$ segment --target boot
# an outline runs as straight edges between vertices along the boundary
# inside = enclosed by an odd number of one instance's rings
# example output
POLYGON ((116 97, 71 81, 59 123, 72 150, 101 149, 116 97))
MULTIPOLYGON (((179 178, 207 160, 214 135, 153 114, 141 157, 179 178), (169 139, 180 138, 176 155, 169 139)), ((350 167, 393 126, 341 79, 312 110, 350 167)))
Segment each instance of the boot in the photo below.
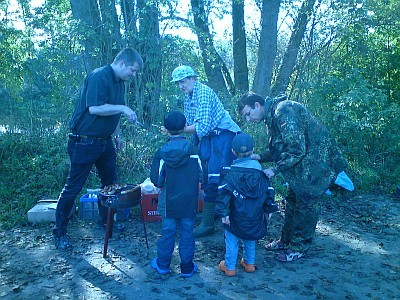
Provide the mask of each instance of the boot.
POLYGON ((204 202, 203 215, 200 225, 195 228, 194 231, 194 237, 197 238, 207 236, 215 232, 214 221, 215 213, 215 209, 216 203, 204 202))

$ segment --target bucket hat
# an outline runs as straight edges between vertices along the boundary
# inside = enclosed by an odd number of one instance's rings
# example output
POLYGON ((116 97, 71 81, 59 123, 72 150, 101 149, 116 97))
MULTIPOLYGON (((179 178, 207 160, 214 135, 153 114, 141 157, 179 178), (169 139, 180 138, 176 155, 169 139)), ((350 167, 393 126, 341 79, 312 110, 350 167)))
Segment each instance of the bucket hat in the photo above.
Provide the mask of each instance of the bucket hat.
POLYGON ((172 78, 171 82, 176 82, 188 77, 194 76, 196 77, 198 76, 193 69, 189 66, 188 66, 182 65, 184 66, 179 66, 174 69, 172 73, 172 78))

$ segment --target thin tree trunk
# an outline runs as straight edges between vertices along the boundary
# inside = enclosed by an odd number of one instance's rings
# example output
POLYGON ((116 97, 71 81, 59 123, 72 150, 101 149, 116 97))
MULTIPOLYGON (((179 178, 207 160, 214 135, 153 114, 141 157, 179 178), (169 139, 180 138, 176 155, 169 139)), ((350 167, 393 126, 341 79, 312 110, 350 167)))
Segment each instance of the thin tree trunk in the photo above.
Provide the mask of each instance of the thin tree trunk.
POLYGON ((159 28, 159 10, 158 6, 145 0, 137 0, 137 9, 139 13, 139 20, 140 18, 138 41, 139 41, 138 50, 140 52, 144 62, 144 67, 141 78, 140 103, 137 104, 143 119, 147 123, 153 123, 155 117, 159 115, 159 111, 160 107, 159 102, 161 91, 162 65, 162 56, 163 54, 161 50, 159 28))
POLYGON ((86 71, 89 72, 95 68, 99 66, 99 65, 102 60, 101 57, 102 53, 99 53, 98 49, 101 49, 101 31, 99 30, 101 26, 101 20, 100 13, 99 9, 97 5, 97 1, 93 0, 82 1, 80 0, 70 0, 71 7, 72 13, 75 19, 80 22, 81 26, 81 30, 86 34, 81 34, 84 36, 84 40, 81 41, 85 49, 85 63, 86 71), (100 62, 99 61, 100 56, 100 62))
POLYGON ((117 53, 121 50, 122 46, 122 38, 120 30, 120 26, 118 18, 115 4, 115 0, 99 0, 99 3, 102 20, 101 33, 103 44, 103 52, 106 56, 106 59, 104 63, 108 63, 112 61, 117 53))
POLYGON ((263 0, 262 11, 261 17, 262 21, 258 54, 258 60, 253 83, 252 90, 264 97, 270 94, 270 87, 272 78, 274 63, 277 51, 277 24, 280 4, 282 0, 263 0))
POLYGON ((135 14, 136 13, 135 6, 133 2, 129 0, 121 0, 121 12, 123 17, 124 27, 125 31, 126 29, 126 36, 127 44, 130 45, 135 45, 137 44, 136 40, 138 35, 137 33, 137 29, 136 24, 137 18, 135 14))
POLYGON ((248 74, 246 43, 246 36, 244 18, 244 0, 232 0, 232 16, 233 38, 233 49, 234 71, 234 75, 235 91, 239 93, 248 91, 249 87, 248 74))
MULTIPOLYGON (((213 44, 213 39, 209 30, 207 22, 207 16, 204 7, 205 4, 203 0, 191 0, 191 2, 193 13, 195 28, 199 43, 202 55, 204 67, 208 79, 208 83, 212 89, 222 97, 228 98, 229 94, 223 73, 223 69, 227 70, 226 66, 217 52, 213 44)), ((225 72, 225 76, 230 80, 227 81, 233 82, 225 72)))
POLYGON ((288 46, 285 52, 282 63, 279 70, 276 80, 271 90, 271 96, 275 96, 281 93, 285 93, 289 84, 291 75, 293 72, 300 46, 304 36, 307 24, 313 11, 315 0, 305 0, 303 3, 298 16, 295 23, 294 28, 291 35, 288 46))

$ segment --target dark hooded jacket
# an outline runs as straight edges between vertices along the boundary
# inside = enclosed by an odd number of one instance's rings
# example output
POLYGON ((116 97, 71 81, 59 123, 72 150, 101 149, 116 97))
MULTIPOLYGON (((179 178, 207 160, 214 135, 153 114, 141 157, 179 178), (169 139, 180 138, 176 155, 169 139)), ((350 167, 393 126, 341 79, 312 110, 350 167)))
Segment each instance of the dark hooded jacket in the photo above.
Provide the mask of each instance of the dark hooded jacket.
POLYGON ((240 239, 249 240, 257 240, 263 238, 267 232, 267 221, 264 210, 267 205, 272 200, 267 198, 268 194, 269 181, 265 174, 261 171, 261 166, 258 168, 251 167, 251 164, 260 163, 249 159, 249 166, 245 167, 241 163, 237 163, 247 159, 241 159, 235 161, 231 167, 225 170, 226 172, 218 189, 218 194, 216 208, 216 212, 219 217, 229 216, 230 224, 224 224, 224 228, 232 233, 240 239))
POLYGON ((165 145, 157 151, 153 159, 151 168, 150 179, 155 186, 162 189, 158 198, 158 212, 162 217, 173 218, 194 218, 198 211, 198 201, 199 183, 202 177, 202 173, 201 164, 199 159, 197 147, 187 141, 185 137, 181 136, 170 137, 165 145))

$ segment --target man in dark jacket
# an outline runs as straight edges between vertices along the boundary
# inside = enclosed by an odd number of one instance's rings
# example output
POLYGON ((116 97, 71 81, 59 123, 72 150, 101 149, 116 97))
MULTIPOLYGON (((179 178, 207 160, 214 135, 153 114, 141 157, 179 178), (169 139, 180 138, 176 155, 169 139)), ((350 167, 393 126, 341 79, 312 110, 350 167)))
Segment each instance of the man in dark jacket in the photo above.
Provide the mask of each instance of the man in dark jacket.
POLYGON ((264 171, 269 178, 280 172, 289 185, 289 190, 286 199, 285 221, 282 231, 280 240, 274 241, 266 245, 266 250, 286 250, 275 257, 281 261, 293 261, 301 257, 309 248, 312 242, 318 219, 320 204, 323 195, 334 181, 339 173, 345 169, 347 165, 335 141, 326 128, 300 103, 287 100, 285 96, 266 100, 254 93, 248 93, 241 98, 238 104, 238 112, 250 122, 265 122, 270 137, 268 150, 260 155, 253 154, 253 159, 258 159, 262 162, 275 162, 275 167, 269 168, 264 171))
POLYGON ((243 257, 240 264, 245 268, 246 272, 254 272, 255 268, 254 264, 255 260, 255 241, 264 237, 267 231, 267 220, 264 212, 269 204, 273 201, 273 193, 269 187, 269 180, 263 172, 259 162, 250 158, 253 153, 253 140, 248 134, 240 133, 232 140, 232 149, 237 158, 230 168, 225 168, 226 172, 218 189, 218 194, 216 208, 216 213, 221 218, 224 225, 226 249, 225 256, 225 260, 221 261, 218 268, 228 276, 235 276, 236 273, 235 268, 240 239, 243 241, 243 257))
POLYGON ((186 126, 186 118, 181 112, 174 111, 167 114, 164 119, 164 126, 168 133, 169 137, 167 143, 160 149, 156 153, 152 163, 150 178, 155 186, 161 188, 161 190, 158 200, 158 211, 162 218, 162 235, 159 239, 157 245, 157 252, 158 256, 152 260, 151 265, 160 274, 166 274, 170 272, 169 268, 175 244, 175 237, 178 226, 180 230, 179 253, 181 261, 181 277, 191 277, 197 270, 197 266, 193 261, 195 246, 193 231, 194 227, 195 217, 198 211, 198 203, 199 183, 202 177, 202 170, 197 147, 192 144, 182 135, 183 131, 186 126))

